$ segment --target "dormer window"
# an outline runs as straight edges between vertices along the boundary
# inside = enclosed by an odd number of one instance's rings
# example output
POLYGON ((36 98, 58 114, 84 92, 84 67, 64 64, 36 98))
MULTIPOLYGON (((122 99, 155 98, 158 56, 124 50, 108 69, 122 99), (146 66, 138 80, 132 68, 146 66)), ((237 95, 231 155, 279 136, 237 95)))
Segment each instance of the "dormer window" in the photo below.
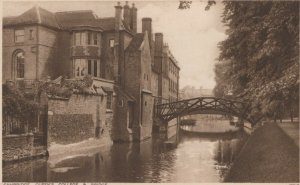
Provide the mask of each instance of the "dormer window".
POLYGON ((22 30, 15 30, 15 43, 23 43, 24 41, 25 36, 24 35, 24 29, 20 29, 22 30))

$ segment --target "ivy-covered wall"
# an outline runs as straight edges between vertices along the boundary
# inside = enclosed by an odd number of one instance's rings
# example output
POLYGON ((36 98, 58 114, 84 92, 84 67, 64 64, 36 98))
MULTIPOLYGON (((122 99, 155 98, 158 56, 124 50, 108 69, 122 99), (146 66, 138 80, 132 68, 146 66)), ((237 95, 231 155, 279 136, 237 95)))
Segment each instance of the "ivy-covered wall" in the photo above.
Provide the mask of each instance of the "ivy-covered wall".
POLYGON ((88 139, 96 137, 97 138, 110 137, 109 133, 108 135, 103 135, 109 131, 111 127, 110 123, 105 124, 106 119, 106 95, 100 95, 73 94, 68 98, 50 98, 48 102, 48 147, 50 147, 52 143, 63 144, 68 144, 80 142, 88 139))
POLYGON ((91 114, 59 114, 51 116, 48 122, 48 131, 49 129, 48 141, 50 144, 54 142, 60 144, 69 144, 78 142, 89 139, 94 137, 94 125, 91 114))

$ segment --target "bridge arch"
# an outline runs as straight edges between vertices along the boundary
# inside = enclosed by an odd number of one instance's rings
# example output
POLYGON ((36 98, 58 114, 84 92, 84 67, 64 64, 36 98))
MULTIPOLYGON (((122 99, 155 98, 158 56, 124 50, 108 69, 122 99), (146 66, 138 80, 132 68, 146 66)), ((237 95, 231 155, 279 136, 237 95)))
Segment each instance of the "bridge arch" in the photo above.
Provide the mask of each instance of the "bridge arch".
POLYGON ((242 102, 229 99, 220 98, 214 97, 199 97, 197 98, 188 99, 175 102, 160 104, 156 105, 156 116, 163 120, 167 122, 177 117, 182 116, 197 114, 209 111, 220 112, 220 113, 229 114, 233 116, 239 117, 251 123, 251 124, 255 124, 262 118, 255 118, 249 114, 250 108, 250 104, 242 102))

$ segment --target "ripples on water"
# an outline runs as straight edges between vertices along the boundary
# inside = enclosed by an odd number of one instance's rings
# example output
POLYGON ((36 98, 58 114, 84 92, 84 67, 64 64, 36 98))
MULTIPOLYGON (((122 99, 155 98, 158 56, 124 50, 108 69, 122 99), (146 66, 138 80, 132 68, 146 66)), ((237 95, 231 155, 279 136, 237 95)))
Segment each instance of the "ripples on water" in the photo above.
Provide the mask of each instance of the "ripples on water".
POLYGON ((190 134, 184 133, 180 134, 177 148, 169 149, 163 144, 162 140, 156 138, 140 143, 136 143, 130 144, 126 143, 122 144, 115 144, 98 152, 88 156, 79 156, 59 161, 55 164, 49 165, 51 161, 47 161, 46 159, 42 159, 3 166, 3 181, 20 181, 37 182, 41 181, 56 182, 147 182, 222 182, 232 162, 243 144, 245 140, 244 134, 240 132, 234 136, 217 136, 213 137, 209 136, 202 136, 198 134, 190 134))

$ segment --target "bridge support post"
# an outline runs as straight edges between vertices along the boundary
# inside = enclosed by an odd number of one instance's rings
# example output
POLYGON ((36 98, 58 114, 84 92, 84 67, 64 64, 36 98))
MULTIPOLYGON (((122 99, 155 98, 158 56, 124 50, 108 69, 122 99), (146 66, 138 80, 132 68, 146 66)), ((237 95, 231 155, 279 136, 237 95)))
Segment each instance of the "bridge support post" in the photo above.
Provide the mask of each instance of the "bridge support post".
POLYGON ((179 137, 180 127, 181 117, 179 117, 181 116, 177 117, 177 124, 176 137, 176 143, 180 142, 179 141, 179 137))

